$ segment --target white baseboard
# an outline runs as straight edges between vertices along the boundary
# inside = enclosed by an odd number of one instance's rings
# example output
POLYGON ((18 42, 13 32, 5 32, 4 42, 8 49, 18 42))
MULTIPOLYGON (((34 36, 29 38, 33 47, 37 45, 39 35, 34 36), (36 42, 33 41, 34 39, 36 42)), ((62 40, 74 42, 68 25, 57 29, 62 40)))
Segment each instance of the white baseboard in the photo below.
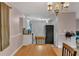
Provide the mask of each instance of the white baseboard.
POLYGON ((58 45, 58 48, 62 48, 62 46, 60 45, 58 45))
POLYGON ((11 55, 12 56, 16 55, 14 54, 24 45, 22 45, 16 49, 11 55))

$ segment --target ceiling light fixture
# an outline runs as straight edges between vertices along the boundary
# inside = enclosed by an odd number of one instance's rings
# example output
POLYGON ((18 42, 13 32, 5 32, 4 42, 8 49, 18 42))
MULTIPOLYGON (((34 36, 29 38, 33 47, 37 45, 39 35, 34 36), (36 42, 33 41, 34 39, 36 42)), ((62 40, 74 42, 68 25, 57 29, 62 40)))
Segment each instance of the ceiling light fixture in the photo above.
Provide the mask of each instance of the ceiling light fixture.
POLYGON ((52 11, 53 10, 55 12, 56 16, 65 8, 68 8, 69 6, 69 2, 53 2, 55 3, 49 2, 48 5, 48 11, 52 11))

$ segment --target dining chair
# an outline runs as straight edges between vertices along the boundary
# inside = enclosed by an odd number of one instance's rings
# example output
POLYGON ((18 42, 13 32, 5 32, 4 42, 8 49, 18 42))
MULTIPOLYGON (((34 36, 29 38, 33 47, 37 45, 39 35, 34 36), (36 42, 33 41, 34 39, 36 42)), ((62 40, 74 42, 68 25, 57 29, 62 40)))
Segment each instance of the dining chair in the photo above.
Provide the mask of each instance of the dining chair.
POLYGON ((63 42, 62 54, 62 56, 76 56, 77 52, 77 51, 73 49, 73 48, 68 45, 64 43, 63 42))

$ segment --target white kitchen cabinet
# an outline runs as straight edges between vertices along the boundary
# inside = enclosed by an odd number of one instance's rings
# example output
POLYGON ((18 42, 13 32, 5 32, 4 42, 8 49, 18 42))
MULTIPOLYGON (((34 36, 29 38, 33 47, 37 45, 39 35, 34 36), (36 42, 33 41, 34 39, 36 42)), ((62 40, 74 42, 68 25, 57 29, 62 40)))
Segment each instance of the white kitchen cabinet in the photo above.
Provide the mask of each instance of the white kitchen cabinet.
POLYGON ((27 45, 32 44, 32 35, 23 35, 23 45, 27 45))

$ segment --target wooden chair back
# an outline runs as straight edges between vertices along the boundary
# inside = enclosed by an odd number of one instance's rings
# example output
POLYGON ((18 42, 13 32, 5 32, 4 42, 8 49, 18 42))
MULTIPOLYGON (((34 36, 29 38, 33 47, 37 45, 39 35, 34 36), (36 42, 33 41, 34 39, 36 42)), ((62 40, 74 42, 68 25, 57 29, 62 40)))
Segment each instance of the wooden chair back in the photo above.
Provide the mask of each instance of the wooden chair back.
POLYGON ((76 56, 77 52, 78 51, 76 51, 71 47, 68 45, 64 43, 63 44, 62 55, 63 56, 76 56))

